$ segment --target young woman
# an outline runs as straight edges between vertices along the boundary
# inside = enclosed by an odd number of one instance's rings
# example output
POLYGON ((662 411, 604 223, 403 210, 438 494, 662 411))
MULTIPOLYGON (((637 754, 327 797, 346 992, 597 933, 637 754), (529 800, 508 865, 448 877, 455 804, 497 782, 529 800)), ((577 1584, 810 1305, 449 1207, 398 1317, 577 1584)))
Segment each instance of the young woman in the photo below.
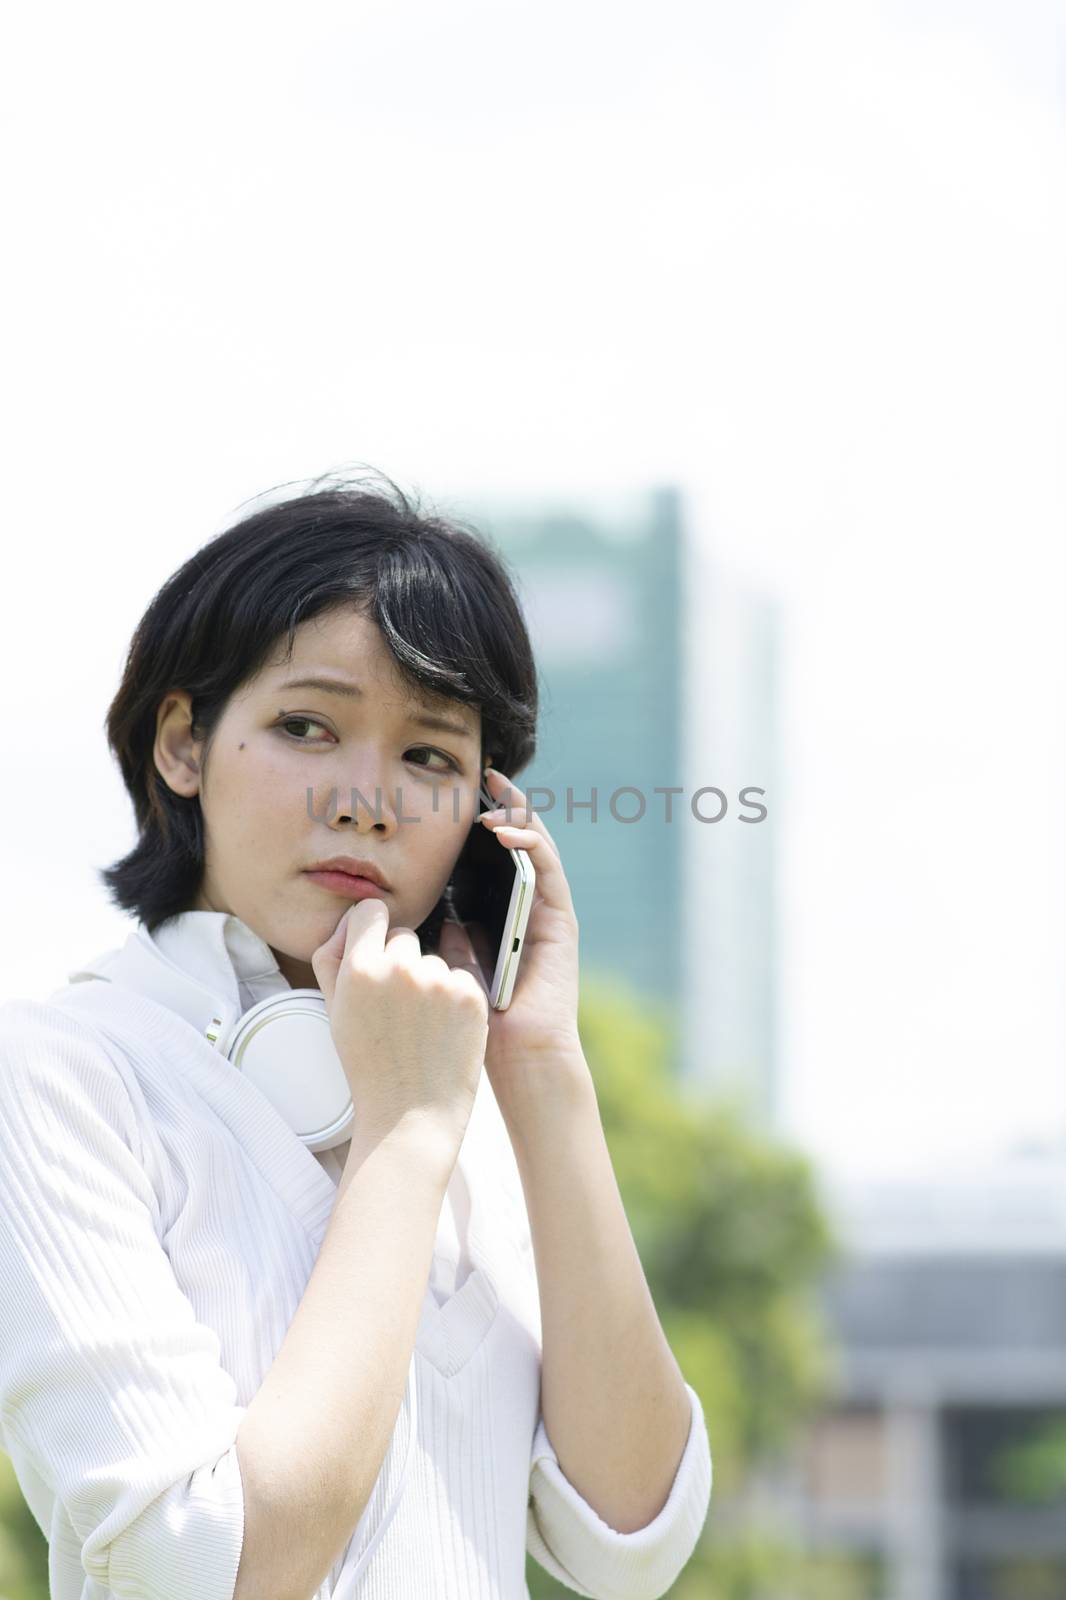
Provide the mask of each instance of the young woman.
POLYGON ((44 1001, 10 999, 0 1009, 0 1438, 46 1539, 54 1600, 302 1600, 354 1593, 379 1600, 522 1600, 526 1552, 577 1594, 643 1600, 664 1594, 691 1554, 707 1513, 712 1470, 704 1418, 658 1323, 617 1189, 578 1032, 578 926, 558 846, 513 781, 535 752, 537 675, 519 604, 502 560, 476 532, 421 512, 395 486, 320 485, 252 512, 201 548, 161 588, 137 628, 107 725, 139 829, 133 850, 102 875, 115 902, 136 920, 127 944, 88 963, 44 1001), (451 875, 472 827, 530 853, 537 890, 511 1005, 493 1010, 469 932, 446 916, 451 875), (289 1028, 260 1079, 215 1046, 267 1001, 286 1009, 289 1028), (310 1147, 291 1115, 322 1090, 323 1034, 352 1116, 310 1147), (321 868, 338 857, 362 880, 321 868))

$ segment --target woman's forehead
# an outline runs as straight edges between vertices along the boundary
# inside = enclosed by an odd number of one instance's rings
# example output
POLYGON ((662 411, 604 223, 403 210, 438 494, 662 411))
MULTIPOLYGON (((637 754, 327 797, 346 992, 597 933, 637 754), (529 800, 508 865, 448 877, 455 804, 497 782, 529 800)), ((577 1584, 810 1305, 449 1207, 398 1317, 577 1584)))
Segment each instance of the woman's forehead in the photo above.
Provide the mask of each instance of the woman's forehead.
POLYGON ((384 694, 410 714, 453 723, 456 731, 478 736, 481 726, 480 708, 468 702, 434 690, 408 673, 391 652, 379 627, 362 609, 347 605, 308 620, 296 628, 291 649, 284 647, 274 655, 264 671, 262 685, 270 694, 307 687, 357 703, 369 695, 379 699, 384 694))
MULTIPOLYGON (((408 679, 398 669, 394 681, 384 696, 412 720, 460 735, 477 736, 480 730, 480 714, 477 708, 455 698, 434 694, 408 679)), ((315 670, 290 669, 275 676, 263 688, 271 695, 288 694, 304 688, 335 698, 340 703, 366 704, 381 701, 383 688, 379 678, 361 680, 346 672, 322 666, 315 670)))

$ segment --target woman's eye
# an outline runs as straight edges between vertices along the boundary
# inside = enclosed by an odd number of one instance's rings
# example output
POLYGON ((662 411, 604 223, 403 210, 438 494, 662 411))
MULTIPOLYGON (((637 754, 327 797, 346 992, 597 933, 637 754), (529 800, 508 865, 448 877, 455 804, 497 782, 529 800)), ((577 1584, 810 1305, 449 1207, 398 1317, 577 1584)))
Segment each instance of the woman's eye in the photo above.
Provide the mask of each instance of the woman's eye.
MULTIPOLYGON (((459 763, 449 756, 430 747, 414 747, 406 753, 414 765, 439 773, 451 771, 457 773, 461 771, 459 763), (444 766, 429 767, 425 761, 413 759, 418 755, 437 758, 444 766)), ((326 733, 331 732, 325 725, 312 718, 291 716, 282 721, 277 725, 286 730, 289 736, 304 744, 314 743, 323 741, 310 739, 297 732, 292 732, 293 728, 317 728, 326 733)))
MULTIPOLYGON (((445 771, 459 772, 459 765, 454 759, 429 747, 416 747, 416 753, 422 753, 432 756, 436 756, 446 764, 443 768, 434 768, 428 769, 440 772, 445 771)), ((415 762, 414 765, 425 765, 420 762, 415 762)))
MULTIPOLYGON (((288 731, 294 725, 305 727, 316 727, 325 732, 330 731, 325 726, 314 719, 303 717, 290 717, 283 720, 279 725, 288 731)), ((289 735, 302 743, 317 742, 309 740, 294 733, 289 735)))

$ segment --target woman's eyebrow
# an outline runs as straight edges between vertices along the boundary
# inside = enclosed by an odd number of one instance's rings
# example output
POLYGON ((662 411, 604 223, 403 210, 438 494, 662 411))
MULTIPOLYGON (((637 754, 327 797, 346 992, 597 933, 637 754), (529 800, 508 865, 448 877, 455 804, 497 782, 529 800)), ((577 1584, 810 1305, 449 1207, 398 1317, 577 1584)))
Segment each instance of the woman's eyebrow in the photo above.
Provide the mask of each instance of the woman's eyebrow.
MULTIPOLYGON (((348 698, 358 698, 364 694, 364 689, 350 681, 314 675, 289 680, 277 686, 279 691, 301 688, 314 688, 324 692, 332 692, 348 698)), ((472 741, 477 735, 464 724, 426 710, 415 709, 408 720, 419 726, 449 733, 472 741)))

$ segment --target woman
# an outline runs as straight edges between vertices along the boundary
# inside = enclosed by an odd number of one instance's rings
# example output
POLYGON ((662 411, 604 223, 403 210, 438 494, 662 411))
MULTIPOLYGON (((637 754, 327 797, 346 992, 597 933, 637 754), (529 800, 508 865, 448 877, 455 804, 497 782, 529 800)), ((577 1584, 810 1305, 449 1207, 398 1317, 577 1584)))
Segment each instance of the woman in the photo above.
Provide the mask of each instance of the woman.
MULTIPOLYGON (((577 1029, 578 925, 557 845, 511 781, 533 756, 538 684, 526 628, 505 565, 476 533, 422 513, 397 490, 321 484, 253 512, 206 544, 162 587, 137 628, 107 726, 139 828, 131 853, 101 874, 115 903, 137 920, 126 947, 90 962, 45 1001, 10 1000, 0 1008, 0 1429, 24 1494, 48 1542, 51 1595, 176 1600, 290 1600, 350 1593, 401 1600, 526 1596, 525 1552, 576 1593, 644 1600, 664 1594, 690 1555, 706 1516, 712 1467, 703 1415, 663 1336, 620 1202, 577 1029), (291 991, 315 990, 355 1108, 345 1135, 311 1149, 269 1093, 213 1047, 222 1024, 291 991), (450 876, 471 827, 530 853, 538 889, 509 1008, 492 1010, 469 932, 447 917, 450 876), (378 880, 358 891, 319 865, 339 856, 378 880)), ((276 1063, 297 1097, 311 1091, 313 1040, 276 1063)))

